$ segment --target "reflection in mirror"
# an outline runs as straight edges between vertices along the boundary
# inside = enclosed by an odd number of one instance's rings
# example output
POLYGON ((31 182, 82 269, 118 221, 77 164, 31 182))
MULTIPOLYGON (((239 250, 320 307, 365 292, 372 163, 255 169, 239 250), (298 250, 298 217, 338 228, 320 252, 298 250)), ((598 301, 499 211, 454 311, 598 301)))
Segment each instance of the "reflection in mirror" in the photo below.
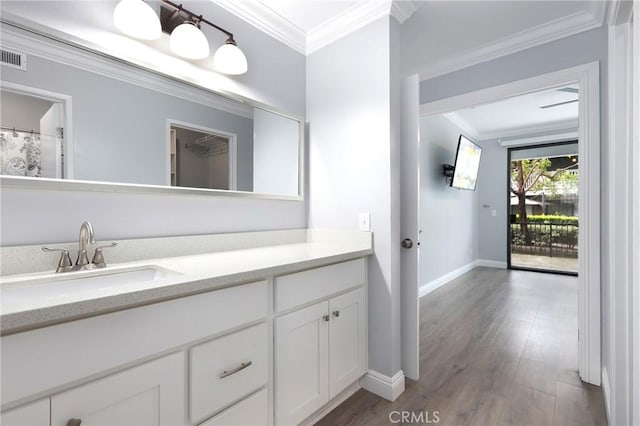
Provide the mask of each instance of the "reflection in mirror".
POLYGON ((231 145, 235 145, 236 135, 223 134, 214 130, 204 131, 171 125, 170 134, 170 180, 172 186, 227 190, 236 190, 235 161, 235 155, 231 154, 231 145))
POLYGON ((60 103, 45 99, 12 92, 5 90, 0 90, 2 105, 0 112, 0 173, 4 175, 28 177, 63 178, 63 158, 62 153, 63 135, 62 131, 63 121, 63 111, 60 103))
MULTIPOLYGON (((302 144, 301 120, 229 98, 86 52, 72 46, 42 39, 38 43, 47 45, 47 55, 24 54, 28 65, 26 70, 3 66, 0 83, 2 90, 1 175, 22 176, 27 179, 47 178, 168 187, 178 191, 182 188, 192 188, 250 192, 290 197, 300 196, 300 163, 302 144), (81 54, 83 68, 72 65, 68 58, 81 54)), ((9 37, 3 37, 3 50, 13 40, 20 48, 22 29, 9 37)), ((29 39, 39 37, 29 33, 29 39)))

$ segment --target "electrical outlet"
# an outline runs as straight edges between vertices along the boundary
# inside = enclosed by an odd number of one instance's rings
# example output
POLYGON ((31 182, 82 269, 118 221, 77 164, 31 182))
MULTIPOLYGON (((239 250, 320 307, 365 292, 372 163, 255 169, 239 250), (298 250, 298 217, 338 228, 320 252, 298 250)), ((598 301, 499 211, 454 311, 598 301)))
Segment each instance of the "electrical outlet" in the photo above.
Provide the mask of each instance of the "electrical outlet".
POLYGON ((491 215, 492 217, 496 217, 497 215, 497 211, 496 209, 492 209, 491 211, 491 215))
POLYGON ((370 214, 371 213, 360 213, 359 216, 359 230, 368 232, 371 231, 370 214))

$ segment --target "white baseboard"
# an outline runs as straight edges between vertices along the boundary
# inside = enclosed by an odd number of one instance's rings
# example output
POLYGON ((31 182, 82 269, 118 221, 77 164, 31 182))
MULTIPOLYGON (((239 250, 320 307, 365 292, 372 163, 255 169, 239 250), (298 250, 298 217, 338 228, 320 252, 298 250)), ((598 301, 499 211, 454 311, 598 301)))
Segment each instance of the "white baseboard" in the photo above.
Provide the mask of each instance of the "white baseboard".
POLYGON ((440 277, 419 287, 419 297, 422 297, 432 292, 456 278, 465 273, 471 270, 476 267, 477 261, 475 261, 467 264, 440 277))
POLYGON ((387 376, 372 370, 369 370, 365 376, 360 379, 360 384, 364 389, 392 402, 399 397, 405 390, 405 377, 402 370, 399 371, 392 377, 387 376))
POLYGON ((507 263, 505 262, 492 260, 478 259, 476 262, 477 266, 489 267, 494 268, 503 269, 507 269, 507 263))
POLYGON ((608 423, 611 424, 610 408, 611 404, 610 395, 611 397, 610 388, 610 384, 607 369, 603 366, 601 375, 602 387, 603 396, 608 423))

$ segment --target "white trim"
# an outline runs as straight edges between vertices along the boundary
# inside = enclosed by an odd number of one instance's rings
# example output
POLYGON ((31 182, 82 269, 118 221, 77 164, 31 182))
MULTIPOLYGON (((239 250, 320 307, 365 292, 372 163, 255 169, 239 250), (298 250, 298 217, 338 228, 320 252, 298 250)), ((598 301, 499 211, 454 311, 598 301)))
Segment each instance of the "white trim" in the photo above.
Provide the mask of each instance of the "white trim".
POLYGON ((420 286, 419 291, 419 297, 421 298, 430 293, 443 286, 453 280, 475 268, 477 265, 477 261, 473 261, 461 267, 447 273, 431 281, 420 286))
POLYGON ((441 61, 433 61, 428 65, 420 70, 420 80, 426 80, 498 58, 586 31, 600 27, 604 21, 606 2, 597 2, 590 2, 588 9, 527 29, 515 34, 510 35, 499 40, 471 50, 467 50, 441 61))
POLYGON ((131 64, 118 59, 78 48, 13 27, 4 24, 0 30, 0 38, 2 46, 10 49, 19 50, 29 55, 34 55, 38 57, 97 74, 106 77, 159 92, 192 102, 252 119, 253 108, 249 105, 231 98, 231 94, 222 95, 204 87, 194 87, 191 83, 173 78, 146 68, 142 71, 139 65, 131 64))
POLYGON ((368 370, 367 374, 360 379, 360 385, 366 390, 390 401, 394 401, 405 391, 405 377, 403 371, 400 370, 392 377, 387 376, 373 370, 368 370))
POLYGON ((640 283, 640 253, 640 194, 638 190, 640 186, 640 168, 636 165, 640 164, 640 26, 639 22, 640 8, 640 1, 634 0, 633 5, 635 18, 632 22, 632 38, 633 64, 631 68, 633 77, 632 86, 633 90, 632 101, 632 117, 633 162, 637 167, 633 167, 631 188, 635 188, 633 194, 630 214, 632 226, 632 244, 630 258, 632 267, 631 276, 631 282, 635 284, 632 293, 632 337, 633 343, 632 348, 633 370, 632 386, 633 390, 632 397, 633 404, 631 424, 640 424, 640 287, 637 283, 640 283))
POLYGON ((406 0, 398 1, 385 0, 381 1, 365 1, 353 2, 353 5, 319 25, 306 31, 276 12, 265 3, 257 1, 213 0, 217 5, 294 50, 304 55, 312 53, 350 34, 384 16, 392 16, 402 24, 407 19, 416 11, 416 6, 413 1, 406 0))
MULTIPOLYGON (((171 167, 170 160, 171 134, 170 136, 171 127, 175 126, 184 129, 224 136, 228 138, 229 148, 229 155, 228 159, 229 163, 228 180, 229 186, 228 190, 234 191, 237 190, 237 134, 221 130, 206 127, 194 124, 173 119, 167 119, 167 134, 166 155, 168 167, 167 171, 169 172, 171 167)), ((169 177, 171 173, 165 173, 169 177)), ((169 180, 168 184, 170 187, 171 183, 169 180)))
POLYGON ((578 117, 576 116, 575 118, 552 123, 539 124, 502 131, 488 132, 481 134, 484 140, 491 139, 505 139, 518 137, 535 136, 540 135, 543 133, 556 133, 569 131, 573 131, 577 133, 578 127, 578 117))
POLYGON ((415 2, 411 0, 393 0, 391 6, 391 15, 401 24, 405 22, 409 18, 410 18, 417 9, 415 2))
POLYGON ((507 269, 507 262, 491 260, 482 259, 478 259, 476 263, 477 266, 494 268, 501 269, 507 269))
POLYGON ((570 131, 561 133, 557 133, 539 136, 523 137, 517 137, 506 139, 499 139, 498 141, 501 147, 512 147, 552 143, 564 141, 568 141, 574 139, 578 139, 578 130, 577 128, 570 131))
POLYGON ((581 255, 579 261, 579 328, 580 332, 579 355, 579 372, 582 380, 599 386, 601 378, 600 365, 600 228, 600 112, 599 85, 599 62, 594 62, 583 65, 456 96, 421 105, 421 115, 441 114, 472 106, 485 104, 511 97, 578 82, 580 86, 579 121, 579 154, 581 161, 581 172, 579 178, 579 201, 581 214, 579 248, 581 255))
POLYGON ((391 3, 387 1, 357 2, 343 13, 334 17, 330 20, 308 31, 306 43, 306 55, 310 54, 352 33, 381 18, 390 14, 391 3))
POLYGON ((265 4, 257 1, 219 0, 211 0, 217 5, 275 39, 296 51, 302 54, 306 54, 306 35, 304 31, 274 11, 265 4))
POLYGON ((73 179, 74 151, 73 124, 72 114, 73 114, 72 96, 42 89, 6 81, 0 81, 0 87, 4 90, 23 95, 35 97, 62 104, 64 111, 63 139, 64 149, 64 179, 73 179))
POLYGON ((606 413, 608 422, 608 424, 612 424, 611 421, 610 409, 611 405, 611 398, 610 400, 611 391, 609 379, 606 367, 602 367, 602 390, 605 408, 606 413))
POLYGON ((461 129, 465 135, 476 141, 484 140, 488 138, 481 137, 480 133, 478 133, 474 127, 473 127, 456 112, 450 112, 442 115, 451 122, 455 126, 461 129))

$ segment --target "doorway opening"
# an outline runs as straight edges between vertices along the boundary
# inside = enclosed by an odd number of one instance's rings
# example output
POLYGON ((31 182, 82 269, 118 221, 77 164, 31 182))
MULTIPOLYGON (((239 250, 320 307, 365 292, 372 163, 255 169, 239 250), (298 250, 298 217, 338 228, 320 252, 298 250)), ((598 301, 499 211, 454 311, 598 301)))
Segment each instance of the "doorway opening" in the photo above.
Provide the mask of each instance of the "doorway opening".
POLYGON ((182 123, 170 123, 169 134, 168 182, 172 186, 224 190, 236 190, 235 162, 236 158, 236 135, 225 132, 182 123))
POLYGON ((509 184, 508 189, 507 261, 509 269, 517 269, 576 275, 578 270, 579 202, 578 188, 579 166, 578 144, 576 140, 564 142, 508 149, 509 184))
POLYGON ((0 91, 2 102, 0 118, 0 175, 36 178, 68 178, 65 168, 65 154, 64 133, 66 108, 63 100, 55 99, 39 90, 13 85, 8 85, 0 91))

